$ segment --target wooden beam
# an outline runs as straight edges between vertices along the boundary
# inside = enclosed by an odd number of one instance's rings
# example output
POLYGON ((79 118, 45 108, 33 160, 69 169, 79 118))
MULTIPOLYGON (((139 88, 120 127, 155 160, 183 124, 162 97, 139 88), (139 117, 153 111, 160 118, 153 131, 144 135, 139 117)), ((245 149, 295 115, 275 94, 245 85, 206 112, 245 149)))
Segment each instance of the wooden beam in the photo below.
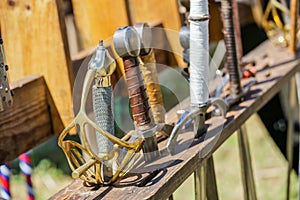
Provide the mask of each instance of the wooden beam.
POLYGON ((13 106, 0 113, 0 142, 0 165, 7 161, 14 159, 20 154, 34 147, 50 138, 52 136, 61 132, 63 128, 62 122, 57 113, 57 112, 51 101, 45 81, 43 77, 39 75, 31 75, 11 84, 11 88, 14 93, 14 101, 13 106), (50 117, 53 113, 53 118, 50 117))
POLYGON ((98 44, 100 39, 105 40, 112 37, 116 29, 120 26, 124 26, 128 25, 128 19, 127 15, 126 10, 125 0, 100 0, 72 0, 73 10, 76 23, 79 31, 83 49, 87 49, 94 46, 98 44))
POLYGON ((69 123, 73 118, 72 101, 72 89, 74 78, 72 65, 68 50, 68 46, 62 8, 61 4, 61 0, 49 0, 45 1, 27 0, 6 0, 0 2, 0 16, 1 32, 5 47, 9 68, 10 81, 16 81, 30 74, 39 74, 43 75, 48 86, 54 102, 65 125, 69 123))

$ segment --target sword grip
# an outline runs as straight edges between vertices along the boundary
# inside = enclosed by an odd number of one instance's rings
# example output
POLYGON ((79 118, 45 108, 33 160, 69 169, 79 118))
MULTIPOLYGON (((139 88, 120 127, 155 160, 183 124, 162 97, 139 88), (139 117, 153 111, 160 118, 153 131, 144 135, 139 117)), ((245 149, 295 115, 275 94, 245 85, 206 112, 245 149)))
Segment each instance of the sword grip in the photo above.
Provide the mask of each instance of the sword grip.
POLYGON ((124 68, 126 79, 127 84, 130 103, 130 104, 132 111, 132 115, 136 126, 140 129, 148 128, 152 126, 153 124, 150 113, 150 108, 148 98, 144 81, 141 71, 139 67, 139 62, 137 58, 138 57, 128 57, 123 59, 124 64, 124 68))
POLYGON ((234 15, 233 8, 233 3, 236 3, 235 0, 221 0, 221 11, 223 20, 224 40, 226 48, 226 62, 229 73, 230 91, 231 96, 233 97, 237 96, 242 92, 242 88, 240 82, 240 75, 237 51, 234 28, 233 13, 234 15))
MULTIPOLYGON (((114 127, 113 106, 113 91, 112 86, 104 87, 97 87, 95 84, 92 89, 92 93, 93 105, 94 115, 96 124, 100 127, 105 131, 114 135, 114 127)), ((101 133, 97 132, 96 131, 96 135, 98 147, 98 153, 105 154, 109 153, 112 149, 113 148, 113 144, 108 138, 104 137, 101 133)))
POLYGON ((154 120, 156 124, 163 123, 165 123, 165 110, 163 106, 163 102, 162 95, 160 87, 158 80, 158 78, 156 66, 156 62, 154 52, 152 49, 151 51, 148 55, 142 56, 141 57, 142 61, 140 65, 141 69, 144 79, 145 82, 150 104, 152 111, 154 120))

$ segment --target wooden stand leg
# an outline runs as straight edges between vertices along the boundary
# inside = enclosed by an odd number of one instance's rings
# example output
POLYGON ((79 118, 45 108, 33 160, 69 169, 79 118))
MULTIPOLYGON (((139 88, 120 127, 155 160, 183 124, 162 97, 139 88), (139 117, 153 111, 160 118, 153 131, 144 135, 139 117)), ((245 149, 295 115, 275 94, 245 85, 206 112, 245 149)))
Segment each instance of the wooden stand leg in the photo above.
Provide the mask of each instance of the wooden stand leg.
POLYGON ((254 179, 252 167, 250 151, 247 135, 247 131, 244 125, 238 130, 238 138, 239 148, 241 163, 242 176, 242 180, 244 191, 244 199, 247 200, 256 200, 256 193, 254 179))
POLYGON ((171 194, 168 199, 169 200, 174 200, 173 195, 174 194, 171 194))
POLYGON ((195 192, 195 200, 218 200, 218 195, 216 181, 216 177, 215 175, 213 158, 212 156, 205 161, 204 161, 200 168, 199 168, 194 172, 195 192))
POLYGON ((206 200, 206 175, 207 161, 204 161, 202 165, 194 172, 194 176, 195 192, 195 200, 206 200))
POLYGON ((214 163, 212 155, 207 161, 207 171, 206 176, 207 182, 206 189, 207 199, 210 200, 218 200, 218 193, 217 188, 216 177, 214 167, 214 163))
POLYGON ((286 199, 289 199, 290 189, 290 177, 292 169, 293 163, 293 147, 294 127, 294 111, 296 107, 296 92, 295 77, 292 77, 289 83, 289 100, 288 123, 287 142, 286 148, 288 164, 287 181, 287 188, 286 199))
MULTIPOLYGON (((299 107, 300 103, 300 74, 299 72, 294 76, 296 77, 296 81, 297 95, 298 112, 298 122, 300 125, 300 105, 299 107)), ((298 148, 299 153, 298 164, 298 180, 300 184, 300 175, 299 177, 300 171, 300 144, 299 146, 299 150, 298 148)), ((299 187, 298 189, 299 193, 298 195, 298 199, 300 199, 300 185, 299 183, 299 187)), ((298 139, 300 142, 300 135, 298 139)))

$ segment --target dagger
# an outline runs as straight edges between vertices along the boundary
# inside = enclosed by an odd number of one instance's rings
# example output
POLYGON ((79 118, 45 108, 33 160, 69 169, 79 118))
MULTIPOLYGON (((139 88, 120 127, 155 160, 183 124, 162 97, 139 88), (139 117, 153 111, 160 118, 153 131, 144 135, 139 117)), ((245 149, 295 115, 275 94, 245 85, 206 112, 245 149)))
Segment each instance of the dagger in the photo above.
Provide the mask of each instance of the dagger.
POLYGON ((139 36, 137 32, 134 28, 127 26, 121 27, 114 33, 113 40, 115 49, 118 55, 122 58, 124 66, 125 75, 128 91, 130 103, 130 106, 132 110, 132 115, 136 129, 143 135, 145 142, 143 146, 144 157, 146 162, 150 161, 159 156, 159 153, 156 139, 155 134, 157 127, 153 121, 153 119, 148 99, 148 95, 146 89, 143 76, 139 67, 140 63, 138 57, 140 55, 141 43, 139 36))

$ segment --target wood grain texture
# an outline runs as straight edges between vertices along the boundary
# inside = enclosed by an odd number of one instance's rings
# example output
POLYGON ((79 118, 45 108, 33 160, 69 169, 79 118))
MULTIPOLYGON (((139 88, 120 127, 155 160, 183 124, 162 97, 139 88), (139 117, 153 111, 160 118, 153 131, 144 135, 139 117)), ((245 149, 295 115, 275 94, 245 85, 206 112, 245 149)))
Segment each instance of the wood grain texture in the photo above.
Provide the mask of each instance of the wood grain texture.
POLYGON ((132 23, 142 22, 146 22, 158 20, 162 22, 162 27, 169 31, 166 31, 168 42, 171 48, 170 50, 174 55, 170 57, 170 61, 169 65, 174 66, 186 66, 182 58, 181 53, 183 49, 179 42, 179 31, 181 27, 181 21, 179 13, 177 0, 150 0, 152 1, 146 0, 128 0, 129 14, 132 23))
POLYGON ((62 119, 65 125, 70 122, 73 116, 72 105, 72 86, 74 81, 72 63, 69 55, 63 16, 60 0, 43 0, 39 1, 33 0, 9 0, 11 1, 2 0, 0 4, 1 33, 5 44, 5 48, 7 55, 7 60, 10 67, 9 73, 10 77, 10 81, 16 81, 27 75, 34 74, 40 74, 44 76, 55 104, 62 119))
POLYGON ((100 39, 105 40, 113 36, 114 32, 116 31, 119 26, 124 26, 128 25, 128 19, 126 9, 125 0, 89 0, 72 0, 73 10, 76 23, 79 31, 83 49, 87 49, 94 46, 98 44, 100 39))
POLYGON ((49 107, 48 94, 47 86, 43 77, 38 75, 31 75, 11 84, 14 95, 14 105, 0 113, 0 165, 7 161, 14 159, 20 154, 34 147, 48 139, 55 134, 55 128, 58 133, 63 128, 61 120, 55 119, 56 120, 51 119, 51 113, 55 113, 56 111, 55 107, 49 107), (53 123, 57 123, 54 126, 53 123))

